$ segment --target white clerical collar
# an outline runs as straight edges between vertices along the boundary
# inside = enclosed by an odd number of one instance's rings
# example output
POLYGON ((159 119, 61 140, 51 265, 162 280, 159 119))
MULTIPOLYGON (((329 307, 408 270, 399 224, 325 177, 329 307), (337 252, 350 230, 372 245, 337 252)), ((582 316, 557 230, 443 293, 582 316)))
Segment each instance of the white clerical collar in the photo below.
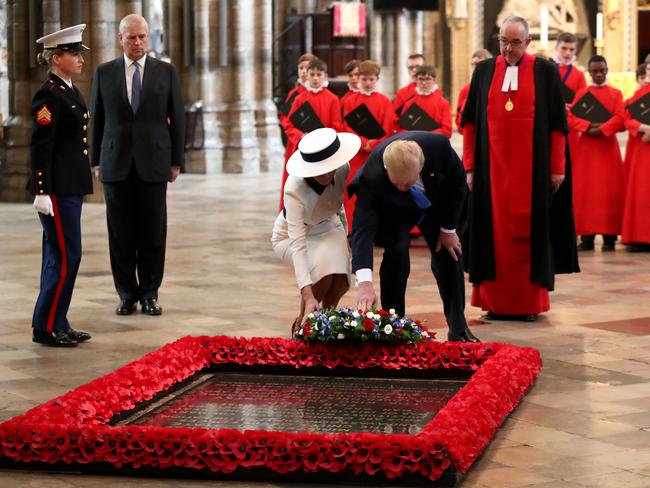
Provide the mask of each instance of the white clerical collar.
POLYGON ((318 88, 313 88, 310 84, 306 83, 304 86, 306 90, 312 93, 318 93, 322 91, 325 87, 324 85, 320 85, 322 86, 318 88))
POLYGON ((424 96, 428 96, 432 94, 436 91, 437 91, 439 87, 438 86, 435 82, 431 90, 429 91, 422 91, 416 86, 415 90, 418 95, 424 96))
POLYGON ((347 84, 347 85, 350 92, 357 92, 361 91, 361 90, 357 88, 350 85, 350 83, 347 84))
POLYGON ((378 92, 378 90, 377 89, 373 89, 369 91, 363 90, 364 89, 359 89, 356 91, 365 96, 370 96, 374 93, 378 92))
POLYGON ((599 88, 604 87, 608 85, 608 80, 606 79, 603 83, 599 84, 596 83, 592 81, 590 82, 590 86, 596 87, 599 88))
POLYGON ((144 67, 147 55, 146 56, 146 52, 142 57, 136 60, 133 60, 129 58, 126 54, 124 54, 124 58, 126 66, 128 67, 132 65, 133 63, 137 63, 142 69, 144 67))
POLYGON ((569 62, 567 62, 563 60, 559 57, 558 53, 553 54, 553 59, 557 65, 562 66, 568 66, 572 65, 575 61, 576 57, 577 56, 573 55, 569 62))
MULTIPOLYGON (((523 54, 522 57, 513 65, 507 65, 506 71, 503 83, 501 88, 502 92, 517 91, 518 89, 518 66, 523 58, 523 54)), ((507 63, 504 57, 504 61, 507 63)))

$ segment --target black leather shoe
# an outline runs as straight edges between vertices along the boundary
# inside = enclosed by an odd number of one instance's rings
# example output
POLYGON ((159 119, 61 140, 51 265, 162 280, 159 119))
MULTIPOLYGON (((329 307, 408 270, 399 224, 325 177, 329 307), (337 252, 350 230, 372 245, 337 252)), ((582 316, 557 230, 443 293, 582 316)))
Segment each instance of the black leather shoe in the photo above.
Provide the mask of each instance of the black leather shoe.
POLYGON ((538 318, 537 314, 511 314, 513 315, 498 314, 488 311, 484 317, 486 320, 501 321, 518 321, 533 322, 537 320, 538 318))
POLYGON ((77 343, 81 343, 90 340, 92 336, 89 333, 81 331, 73 330, 75 329, 70 328, 68 332, 67 332, 70 337, 74 339, 77 343))
POLYGON ((66 332, 59 331, 49 332, 37 330, 33 330, 33 334, 32 341, 45 346, 54 347, 77 347, 78 342, 66 332))
POLYGON ((538 315, 536 314, 527 314, 522 316, 522 320, 528 322, 533 322, 537 321, 538 317, 538 315))
POLYGON ((603 245, 602 243, 601 251, 606 252, 610 252, 615 251, 615 244, 611 243, 604 243, 603 245))
POLYGON ((129 315, 133 313, 136 309, 137 300, 132 299, 122 299, 118 305, 115 311, 117 315, 129 315))
POLYGON ((477 337, 473 335, 469 328, 466 328, 464 332, 460 335, 455 334, 450 331, 448 333, 448 342, 455 342, 476 343, 481 342, 477 337))
POLYGON ((158 303, 156 298, 148 298, 141 300, 142 313, 154 316, 162 314, 162 308, 158 303))
POLYGON ((594 250, 594 244, 592 240, 592 242, 588 242, 583 241, 576 247, 580 251, 590 251, 594 250))

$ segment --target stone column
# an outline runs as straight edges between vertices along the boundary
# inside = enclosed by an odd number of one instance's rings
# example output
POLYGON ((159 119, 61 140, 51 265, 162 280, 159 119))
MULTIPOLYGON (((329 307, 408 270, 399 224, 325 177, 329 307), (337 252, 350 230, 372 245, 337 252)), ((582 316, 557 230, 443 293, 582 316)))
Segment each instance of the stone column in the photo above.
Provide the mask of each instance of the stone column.
POLYGON ((451 75, 450 102, 452 110, 452 116, 455 116, 457 105, 458 95, 462 87, 469 82, 471 75, 470 69, 471 65, 471 61, 472 47, 471 43, 472 39, 469 30, 469 24, 466 18, 450 18, 448 20, 451 29, 450 36, 450 48, 449 53, 451 60, 451 75))
POLYGON ((117 11, 116 19, 118 23, 125 16, 133 13, 142 15, 142 0, 121 0, 114 3, 117 11))
POLYGON ((4 125, 5 131, 5 138, 3 142, 4 155, 4 163, 0 168, 0 200, 7 201, 28 201, 30 197, 24 189, 29 176, 30 160, 29 148, 31 133, 31 100, 34 88, 30 80, 30 61, 29 57, 32 52, 28 32, 28 3, 21 0, 7 0, 7 31, 9 60, 8 65, 9 93, 9 113, 4 125))
POLYGON ((43 29, 43 35, 51 33, 61 29, 61 13, 60 9, 61 5, 59 0, 44 0, 42 3, 43 29))
POLYGON ((260 171, 278 171, 282 169, 284 162, 284 150, 280 138, 280 133, 278 124, 277 109, 272 100, 273 81, 272 70, 272 41, 273 37, 272 20, 272 2, 267 0, 255 0, 255 21, 254 74, 256 99, 255 119, 260 156, 259 167, 260 171))

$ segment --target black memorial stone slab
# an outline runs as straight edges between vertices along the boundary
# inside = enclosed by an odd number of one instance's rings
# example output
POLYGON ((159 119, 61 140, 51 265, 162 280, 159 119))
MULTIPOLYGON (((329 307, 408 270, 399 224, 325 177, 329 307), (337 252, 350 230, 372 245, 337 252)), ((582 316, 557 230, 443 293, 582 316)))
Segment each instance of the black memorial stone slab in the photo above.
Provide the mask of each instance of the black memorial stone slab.
POLYGON ((462 380, 320 376, 300 376, 221 372, 203 374, 183 388, 159 399, 148 407, 124 419, 119 423, 149 426, 276 431, 289 432, 336 433, 369 432, 381 434, 403 433, 418 434, 435 415, 466 382, 462 380))

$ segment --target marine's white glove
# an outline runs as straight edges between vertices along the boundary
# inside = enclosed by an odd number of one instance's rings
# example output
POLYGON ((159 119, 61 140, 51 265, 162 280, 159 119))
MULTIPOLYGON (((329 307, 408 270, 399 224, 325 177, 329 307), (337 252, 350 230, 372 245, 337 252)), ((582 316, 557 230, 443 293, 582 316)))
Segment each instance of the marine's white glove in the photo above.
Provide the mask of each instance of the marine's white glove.
POLYGON ((48 215, 54 216, 53 205, 51 199, 49 195, 37 195, 34 200, 33 205, 38 212, 43 214, 48 215))

